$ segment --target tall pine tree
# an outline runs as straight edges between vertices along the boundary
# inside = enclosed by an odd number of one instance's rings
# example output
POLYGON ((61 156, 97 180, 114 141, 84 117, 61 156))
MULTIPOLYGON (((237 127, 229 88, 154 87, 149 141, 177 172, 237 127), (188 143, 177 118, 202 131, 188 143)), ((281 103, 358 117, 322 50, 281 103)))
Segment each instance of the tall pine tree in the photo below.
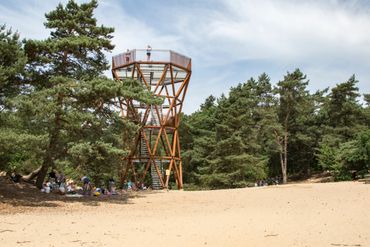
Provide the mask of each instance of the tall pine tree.
POLYGON ((32 92, 19 99, 19 112, 28 117, 32 123, 36 123, 38 128, 29 128, 30 133, 44 133, 48 139, 45 147, 40 170, 38 174, 36 184, 41 187, 49 168, 60 165, 63 169, 72 170, 72 174, 86 173, 96 179, 106 172, 108 177, 113 170, 119 169, 120 158, 125 154, 122 136, 124 127, 135 131, 135 126, 123 121, 118 115, 116 106, 118 97, 129 97, 148 102, 157 102, 144 88, 139 82, 130 80, 125 82, 112 81, 103 76, 103 72, 110 67, 103 51, 110 52, 114 47, 111 43, 113 28, 98 25, 93 13, 97 5, 97 1, 93 0, 87 3, 79 4, 71 0, 65 5, 59 4, 56 9, 46 14, 45 26, 51 30, 50 37, 45 40, 26 40, 25 48, 29 61, 27 65, 28 76, 25 82, 32 86, 32 92))

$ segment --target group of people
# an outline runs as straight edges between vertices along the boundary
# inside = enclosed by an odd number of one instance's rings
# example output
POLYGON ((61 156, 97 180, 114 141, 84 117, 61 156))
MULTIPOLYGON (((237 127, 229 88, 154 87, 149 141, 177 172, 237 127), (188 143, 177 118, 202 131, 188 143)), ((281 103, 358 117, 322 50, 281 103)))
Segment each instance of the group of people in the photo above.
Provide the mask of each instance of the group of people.
POLYGON ((281 178, 277 176, 278 177, 269 178, 265 179, 257 180, 255 184, 255 187, 265 186, 272 185, 276 185, 281 184, 281 180, 282 180, 281 178))
MULTIPOLYGON (((46 182, 44 182, 41 192, 50 193, 52 192, 55 193, 79 196, 87 196, 114 195, 118 195, 120 192, 116 188, 116 183, 114 179, 110 178, 107 183, 103 181, 96 183, 99 185, 94 185, 89 177, 85 175, 81 178, 80 183, 76 183, 73 179, 67 179, 63 173, 59 173, 53 169, 48 175, 46 182)), ((122 192, 131 191, 146 190, 147 188, 144 183, 138 185, 134 183, 130 181, 125 181, 122 188, 122 192)))
MULTIPOLYGON (((131 62, 133 58, 131 57, 132 55, 129 49, 126 49, 128 50, 124 53, 125 57, 125 63, 127 64, 131 62)), ((150 62, 151 60, 152 47, 149 45, 147 45, 146 52, 147 58, 147 62, 150 62)))
POLYGON ((65 194, 66 190, 66 179, 63 173, 57 173, 54 169, 48 174, 48 178, 46 182, 45 181, 41 190, 43 192, 49 193, 52 192, 58 192, 62 194, 65 194))
POLYGON ((103 185, 99 187, 95 187, 91 182, 90 178, 87 176, 83 176, 81 179, 82 187, 77 185, 72 179, 68 179, 67 182, 65 177, 63 173, 59 173, 54 170, 52 170, 48 175, 46 182, 44 182, 41 192, 49 193, 53 192, 61 194, 92 195, 98 196, 102 194, 107 195, 114 195, 118 194, 116 190, 115 182, 113 178, 110 178, 108 184, 107 188, 103 185))
POLYGON ((82 190, 82 194, 85 195, 92 195, 96 196, 105 195, 116 195, 118 194, 116 190, 115 182, 113 178, 110 178, 108 182, 108 188, 103 184, 99 187, 93 186, 93 185, 90 180, 87 176, 83 176, 81 180, 83 184, 82 190))
POLYGON ((123 190, 131 191, 146 190, 147 190, 147 186, 143 183, 139 184, 138 186, 134 183, 130 181, 125 181, 123 186, 123 190))

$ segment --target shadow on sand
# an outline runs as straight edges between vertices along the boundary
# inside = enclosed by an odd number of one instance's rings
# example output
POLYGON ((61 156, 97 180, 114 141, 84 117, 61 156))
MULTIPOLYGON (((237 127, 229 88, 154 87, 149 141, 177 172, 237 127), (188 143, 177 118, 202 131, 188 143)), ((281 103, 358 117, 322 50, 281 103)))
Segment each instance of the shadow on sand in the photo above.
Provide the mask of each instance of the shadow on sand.
POLYGON ((149 194, 158 193, 150 190, 139 192, 127 192, 120 195, 113 195, 107 196, 105 195, 97 197, 93 196, 73 197, 69 197, 53 193, 48 194, 40 192, 34 185, 26 183, 15 183, 6 177, 0 177, 0 204, 7 204, 16 207, 56 207, 65 206, 64 203, 81 203, 86 206, 99 206, 101 202, 115 204, 131 204, 130 199, 144 197, 149 194))

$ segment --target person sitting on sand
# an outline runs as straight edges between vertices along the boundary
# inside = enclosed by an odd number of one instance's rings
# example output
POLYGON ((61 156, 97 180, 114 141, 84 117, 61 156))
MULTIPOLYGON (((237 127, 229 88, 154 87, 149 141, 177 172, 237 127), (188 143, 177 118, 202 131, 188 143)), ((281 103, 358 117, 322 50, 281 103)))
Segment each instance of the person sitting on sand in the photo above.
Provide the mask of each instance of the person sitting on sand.
POLYGON ((66 190, 67 194, 75 194, 76 192, 75 191, 75 187, 73 183, 74 182, 71 182, 67 184, 66 190))
POLYGON ((132 183, 131 187, 132 191, 137 191, 138 189, 138 188, 135 183, 132 183))
POLYGON ((116 195, 117 194, 115 184, 115 182, 113 178, 110 178, 109 181, 109 191, 112 195, 116 195))
POLYGON ((47 194, 48 193, 50 193, 50 187, 46 184, 48 183, 44 182, 41 189, 41 192, 46 192, 48 190, 47 194))
POLYGON ((56 182, 57 182, 59 186, 63 183, 64 185, 65 183, 65 181, 66 179, 63 173, 59 173, 61 174, 57 174, 56 178, 56 182))
POLYGON ((66 190, 64 186, 64 183, 62 183, 59 187, 59 193, 63 195, 66 193, 66 190))
POLYGON ((56 181, 56 176, 57 178, 56 174, 57 175, 54 169, 53 168, 49 174, 48 173, 49 179, 49 181, 52 182, 56 181))
POLYGON ((91 187, 90 180, 87 176, 83 176, 81 180, 83 183, 83 195, 91 195, 91 187))
POLYGON ((45 182, 44 182, 42 186, 41 192, 50 193, 51 191, 51 185, 49 181, 45 182))
POLYGON ((141 183, 140 188, 142 190, 146 190, 147 188, 144 183, 141 183))
POLYGON ((130 191, 136 191, 137 189, 136 185, 134 185, 136 184, 130 181, 128 181, 127 186, 127 190, 130 191))

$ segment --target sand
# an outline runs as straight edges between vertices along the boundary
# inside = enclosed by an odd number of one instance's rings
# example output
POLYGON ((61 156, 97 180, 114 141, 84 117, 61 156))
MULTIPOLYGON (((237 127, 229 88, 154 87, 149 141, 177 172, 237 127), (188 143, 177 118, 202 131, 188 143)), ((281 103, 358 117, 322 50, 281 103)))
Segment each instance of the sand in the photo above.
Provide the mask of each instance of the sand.
POLYGON ((191 191, 149 192, 133 194, 123 200, 91 201, 54 201, 31 205, 3 202, 0 212, 0 246, 370 246, 370 185, 358 182, 342 182, 340 183, 298 184, 228 190, 206 191, 191 191))

